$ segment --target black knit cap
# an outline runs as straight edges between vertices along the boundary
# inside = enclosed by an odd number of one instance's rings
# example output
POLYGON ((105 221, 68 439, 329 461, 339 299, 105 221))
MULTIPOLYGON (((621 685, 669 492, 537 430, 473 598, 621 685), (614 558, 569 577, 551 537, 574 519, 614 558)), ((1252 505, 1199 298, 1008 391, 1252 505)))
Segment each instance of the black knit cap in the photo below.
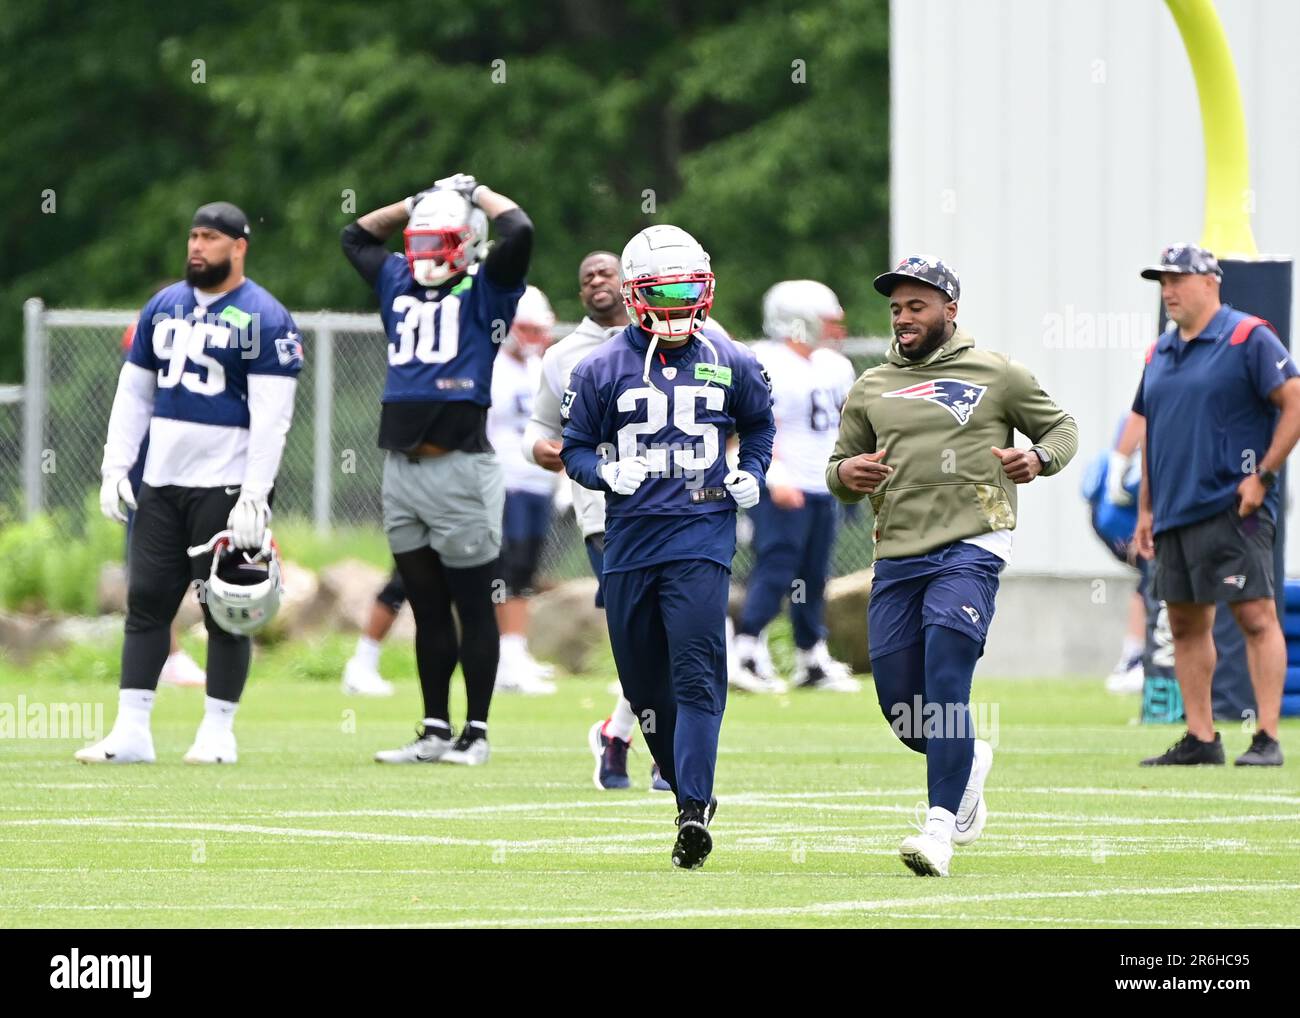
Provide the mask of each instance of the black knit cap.
POLYGON ((246 215, 238 207, 228 202, 220 201, 203 205, 195 213, 191 227, 206 227, 214 229, 235 239, 248 239, 251 234, 246 215))

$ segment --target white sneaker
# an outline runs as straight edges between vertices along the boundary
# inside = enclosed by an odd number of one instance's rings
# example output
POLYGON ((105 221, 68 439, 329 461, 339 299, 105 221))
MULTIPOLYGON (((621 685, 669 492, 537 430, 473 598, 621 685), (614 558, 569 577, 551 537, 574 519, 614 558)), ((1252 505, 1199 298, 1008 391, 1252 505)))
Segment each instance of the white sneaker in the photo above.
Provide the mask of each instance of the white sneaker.
POLYGON ((452 746, 452 741, 433 734, 424 735, 424 729, 422 725, 416 727, 417 739, 397 749, 376 752, 374 758, 375 762, 389 764, 404 764, 431 763, 439 761, 452 746))
POLYGON ((793 678, 795 689, 813 689, 833 692, 856 693, 861 691, 862 683, 852 675, 847 665, 832 658, 825 643, 821 641, 808 651, 796 651, 796 668, 793 678))
POLYGON ((474 766, 486 763, 490 757, 487 738, 481 735, 470 740, 463 731, 460 737, 454 746, 442 755, 440 763, 474 766))
POLYGON ((525 652, 524 659, 525 666, 537 677, 543 679, 551 679, 555 673, 555 666, 549 663, 541 662, 537 660, 529 653, 525 652))
POLYGON ((96 743, 76 751, 75 759, 83 763, 108 763, 115 764, 138 763, 154 763, 156 759, 151 732, 148 728, 129 725, 116 724, 107 736, 96 743))
POLYGON ((237 762, 237 754, 236 741, 232 731, 215 729, 201 723, 195 737, 194 742, 183 758, 184 762, 190 764, 232 764, 237 762))
POLYGON ((206 686, 206 673, 184 650, 179 650, 167 658, 160 674, 160 683, 180 687, 197 687, 201 688, 206 686))
POLYGON ((384 680, 377 670, 371 668, 354 656, 345 665, 342 682, 342 689, 345 694, 366 696, 385 697, 393 695, 394 689, 392 683, 384 680))
POLYGON ((769 679, 758 673, 753 666, 752 658, 728 669, 728 683, 730 687, 741 691, 758 694, 778 693, 785 691, 785 684, 778 679, 769 679))
POLYGON ((1138 694, 1142 692, 1145 684, 1145 670, 1140 657, 1135 663, 1128 667, 1118 666, 1105 681, 1105 691, 1115 694, 1138 694))
POLYGON ((974 753, 970 776, 956 815, 955 827, 952 840, 956 845, 967 845, 978 839, 986 823, 988 812, 982 790, 993 763, 993 751, 990 743, 977 738, 974 742, 974 753))
POLYGON ((945 877, 949 875, 949 866, 953 853, 952 843, 934 834, 923 831, 904 839, 900 847, 900 857, 905 865, 919 876, 936 876, 945 877))
POLYGON ((522 664, 508 664, 503 659, 499 664, 494 687, 495 692, 513 693, 524 695, 552 695, 558 690, 556 684, 532 671, 522 664))

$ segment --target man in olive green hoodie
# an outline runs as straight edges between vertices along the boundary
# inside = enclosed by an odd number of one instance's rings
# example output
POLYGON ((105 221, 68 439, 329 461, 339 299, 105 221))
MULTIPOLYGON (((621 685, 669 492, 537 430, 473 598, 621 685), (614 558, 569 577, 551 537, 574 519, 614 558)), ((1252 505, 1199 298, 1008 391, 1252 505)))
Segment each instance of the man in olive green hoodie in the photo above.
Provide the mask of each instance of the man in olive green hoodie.
POLYGON ((974 666, 982 653, 1002 569, 1009 559, 1016 518, 1016 485, 1060 471, 1078 448, 1076 422, 1046 395, 1028 370, 1004 355, 975 349, 973 338, 955 324, 961 286, 955 273, 938 258, 914 255, 875 279, 876 290, 889 297, 894 340, 885 362, 861 374, 843 406, 839 439, 825 472, 829 489, 845 503, 870 497, 875 516, 875 568, 869 611, 872 667, 880 705, 894 732, 907 747, 926 755, 930 806, 923 830, 902 842, 901 860, 918 875, 947 876, 954 844, 970 844, 981 834, 987 815, 982 789, 992 764, 992 746, 975 738, 968 708, 974 666), (1014 430, 1027 435, 1034 444, 1028 449, 1013 448, 1014 430))

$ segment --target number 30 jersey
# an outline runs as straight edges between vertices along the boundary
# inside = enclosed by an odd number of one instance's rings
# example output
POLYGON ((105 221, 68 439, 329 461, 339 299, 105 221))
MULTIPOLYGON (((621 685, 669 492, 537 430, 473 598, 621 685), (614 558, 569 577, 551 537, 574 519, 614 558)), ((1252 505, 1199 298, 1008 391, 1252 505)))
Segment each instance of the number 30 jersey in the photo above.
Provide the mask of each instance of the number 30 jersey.
POLYGON ((493 283, 486 270, 464 276, 439 297, 439 290, 422 286, 413 279, 406 257, 392 252, 383 262, 375 284, 383 325, 388 338, 388 367, 382 403, 468 401, 485 408, 491 404, 491 383, 494 360, 514 318, 516 307, 526 285, 521 281, 516 288, 504 289, 493 283))
POLYGON ((173 485, 204 487, 240 483, 244 476, 249 440, 248 377, 255 374, 296 378, 304 364, 302 339, 289 312, 263 288, 248 278, 240 286, 202 306, 193 287, 181 281, 158 292, 143 308, 127 357, 128 363, 156 374, 144 482, 152 486, 173 485))
POLYGON ((569 476, 590 489, 606 491, 606 572, 685 557, 709 558, 729 566, 734 549, 734 500, 725 489, 727 440, 734 431, 740 436, 739 467, 762 479, 769 463, 774 430, 769 382, 762 367, 749 350, 707 327, 705 334, 717 352, 718 362, 698 335, 676 349, 657 348, 651 361, 649 386, 643 376, 648 337, 638 326, 630 326, 591 353, 573 371, 561 405, 564 442, 562 453, 569 476), (649 459, 649 474, 633 495, 611 493, 597 472, 601 464, 640 455, 649 459))

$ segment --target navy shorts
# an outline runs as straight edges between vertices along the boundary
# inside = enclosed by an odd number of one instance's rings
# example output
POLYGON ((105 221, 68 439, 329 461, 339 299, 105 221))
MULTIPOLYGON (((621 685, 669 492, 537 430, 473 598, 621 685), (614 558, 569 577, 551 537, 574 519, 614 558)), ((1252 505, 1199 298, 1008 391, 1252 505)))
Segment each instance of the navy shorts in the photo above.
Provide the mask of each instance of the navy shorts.
POLYGON ((533 584, 551 521, 552 505, 551 496, 516 490, 505 493, 503 521, 503 538, 500 559, 500 567, 509 596, 517 597, 530 596, 533 592, 533 584))
POLYGON ((870 652, 873 659, 921 643, 926 625, 940 625, 956 630, 983 645, 993 615, 1000 574, 1005 565, 1004 559, 980 547, 959 540, 925 555, 879 560, 875 563, 868 612, 870 652))
POLYGON ((584 541, 587 556, 598 585, 594 601, 595 607, 601 609, 605 608, 604 595, 603 566, 604 546, 604 533, 596 533, 586 537, 584 541))

